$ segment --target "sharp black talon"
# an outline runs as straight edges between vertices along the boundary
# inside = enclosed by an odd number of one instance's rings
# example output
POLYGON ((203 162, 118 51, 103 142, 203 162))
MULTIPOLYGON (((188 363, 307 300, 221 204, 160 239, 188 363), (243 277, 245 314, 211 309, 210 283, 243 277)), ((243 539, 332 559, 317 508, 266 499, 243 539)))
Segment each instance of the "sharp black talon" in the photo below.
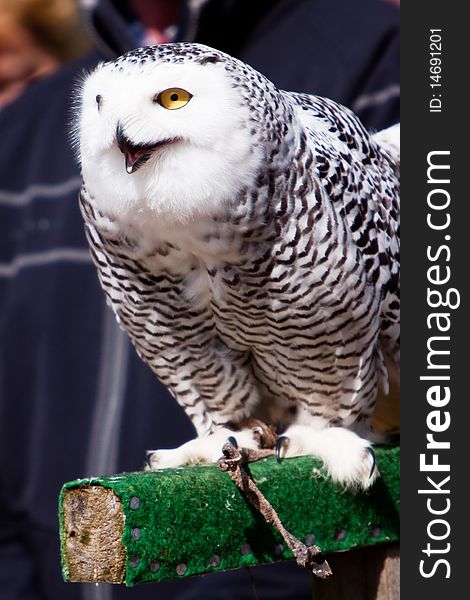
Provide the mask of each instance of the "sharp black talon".
POLYGON ((281 461, 281 452, 284 445, 288 445, 289 443, 289 438, 286 436, 279 436, 276 441, 275 450, 275 454, 276 460, 279 464, 281 461))
POLYGON ((375 454, 372 448, 368 447, 367 450, 370 454, 372 459, 372 465, 369 476, 369 480, 371 478, 375 469, 376 465, 376 461, 375 454))
POLYGON ((233 436, 229 436, 227 439, 227 440, 234 448, 238 449, 238 444, 236 438, 233 436))

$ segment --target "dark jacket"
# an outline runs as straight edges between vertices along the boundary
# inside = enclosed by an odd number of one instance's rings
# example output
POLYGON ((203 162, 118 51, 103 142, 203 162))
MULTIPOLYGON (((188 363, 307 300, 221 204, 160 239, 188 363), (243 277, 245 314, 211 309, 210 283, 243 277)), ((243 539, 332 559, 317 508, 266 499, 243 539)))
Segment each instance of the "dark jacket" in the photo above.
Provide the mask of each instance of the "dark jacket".
MULTIPOLYGON (((138 44, 139 25, 130 10, 116 11, 124 3, 101 0, 87 16, 101 51, 31 86, 21 97, 0 111, 0 600, 40 599, 111 598, 110 588, 62 584, 59 563, 56 506, 61 483, 75 478, 141 468, 146 448, 177 446, 195 434, 183 412, 136 355, 108 309, 89 256, 77 202, 80 176, 67 134, 74 83, 81 70, 90 68, 100 57, 122 52, 138 44)), ((189 2, 182 13, 178 39, 196 40, 219 48, 246 60, 273 80, 279 87, 322 94, 359 108, 369 127, 381 127, 398 120, 398 11, 378 0, 316 2, 296 0, 256 1, 211 0, 201 4, 200 12, 191 11, 189 2)), ((252 598, 251 581, 245 570, 228 574, 143 587, 130 592, 136 598, 232 598, 252 598)), ((307 598, 310 594, 307 574, 289 565, 254 570, 261 598, 307 598)), ((127 591, 116 587, 111 591, 114 599, 127 591)))

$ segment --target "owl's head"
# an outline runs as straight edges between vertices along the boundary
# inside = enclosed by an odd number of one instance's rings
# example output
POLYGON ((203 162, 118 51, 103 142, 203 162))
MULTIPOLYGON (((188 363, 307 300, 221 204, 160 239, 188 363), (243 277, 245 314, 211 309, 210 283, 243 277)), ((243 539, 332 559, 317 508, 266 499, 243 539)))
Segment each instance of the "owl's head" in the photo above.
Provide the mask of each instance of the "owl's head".
POLYGON ((199 215, 215 214, 254 181, 270 153, 275 129, 275 97, 281 95, 268 80, 248 66, 220 52, 198 44, 168 44, 134 50, 113 62, 101 64, 85 79, 81 88, 74 135, 76 139, 85 184, 100 208, 115 217, 141 214, 143 219, 157 216, 164 222, 190 221, 199 215))

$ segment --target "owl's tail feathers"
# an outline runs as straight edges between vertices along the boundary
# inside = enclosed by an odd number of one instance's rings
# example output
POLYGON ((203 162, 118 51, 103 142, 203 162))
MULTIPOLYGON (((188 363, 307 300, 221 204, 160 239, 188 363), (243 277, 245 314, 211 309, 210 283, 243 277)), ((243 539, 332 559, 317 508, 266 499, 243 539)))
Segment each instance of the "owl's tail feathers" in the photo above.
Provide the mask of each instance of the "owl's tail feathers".
POLYGON ((400 125, 399 123, 388 128, 378 132, 373 135, 373 139, 384 149, 391 155, 393 159, 400 163, 400 125))

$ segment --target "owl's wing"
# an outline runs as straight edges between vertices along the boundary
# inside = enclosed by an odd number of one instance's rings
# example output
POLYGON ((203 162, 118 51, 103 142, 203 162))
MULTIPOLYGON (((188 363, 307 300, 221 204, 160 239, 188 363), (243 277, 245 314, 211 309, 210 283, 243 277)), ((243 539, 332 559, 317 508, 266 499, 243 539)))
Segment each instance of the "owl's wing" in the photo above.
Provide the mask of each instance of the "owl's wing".
POLYGON ((354 113, 347 108, 329 99, 306 94, 284 93, 294 107, 295 113, 307 132, 315 161, 315 172, 332 201, 341 205, 340 209, 350 225, 354 239, 365 256, 372 260, 375 255, 378 262, 392 262, 398 256, 399 222, 399 140, 399 130, 395 127, 371 136, 354 113))
POLYGON ((305 129, 312 152, 314 174, 321 183, 325 194, 334 205, 340 218, 347 222, 352 238, 358 249, 370 285, 379 287, 383 296, 381 315, 382 323, 380 336, 381 348, 397 365, 399 360, 399 195, 399 129, 395 127, 371 136, 353 112, 329 99, 305 94, 285 93, 286 100, 291 103, 298 119, 305 129))

